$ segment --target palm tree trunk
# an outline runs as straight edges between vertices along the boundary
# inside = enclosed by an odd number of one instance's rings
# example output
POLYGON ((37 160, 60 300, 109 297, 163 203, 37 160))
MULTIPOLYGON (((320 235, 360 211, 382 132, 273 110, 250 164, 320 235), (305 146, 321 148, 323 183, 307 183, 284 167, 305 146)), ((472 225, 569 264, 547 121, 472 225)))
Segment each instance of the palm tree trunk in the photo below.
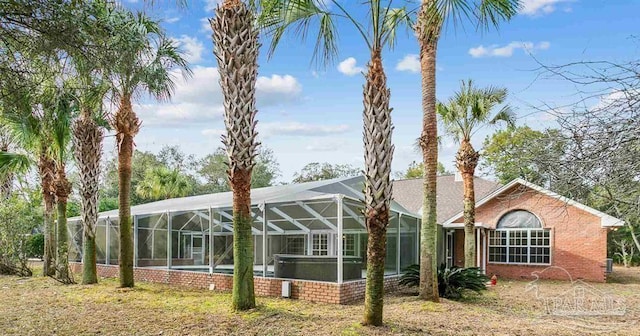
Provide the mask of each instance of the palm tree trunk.
POLYGON ((103 131, 95 122, 91 117, 89 110, 84 109, 82 115, 74 124, 73 133, 75 149, 75 157, 79 170, 81 186, 80 187, 81 203, 82 209, 81 213, 83 225, 83 269, 82 284, 97 284, 96 256, 95 233, 98 214, 99 181, 100 175, 100 161, 102 150, 103 131))
POLYGON ((463 200, 464 208, 463 212, 465 237, 464 250, 465 261, 464 262, 465 267, 476 267, 476 258, 475 225, 475 201, 474 178, 475 169, 478 163, 479 155, 473 148, 469 140, 463 139, 458 153, 456 159, 457 166, 462 176, 464 191, 464 196, 463 200))
POLYGON ((252 170, 255 165, 255 155, 257 146, 255 126, 256 126, 255 88, 258 66, 257 61, 259 48, 258 39, 258 30, 254 24, 254 16, 245 3, 237 0, 226 0, 222 6, 216 9, 216 16, 209 21, 213 30, 214 53, 217 59, 220 73, 220 83, 224 97, 226 134, 223 138, 229 161, 229 180, 233 194, 234 268, 232 306, 233 310, 247 310, 255 307, 253 271, 253 239, 251 229, 252 224, 250 191, 252 170))
POLYGON ((44 251, 43 276, 55 276, 56 234, 53 212, 55 204, 54 186, 55 162, 46 155, 40 154, 38 165, 41 182, 41 191, 43 196, 44 210, 44 251))
MULTIPOLYGON (((419 17, 423 24, 417 26, 420 46, 420 56, 422 79, 422 100, 423 122, 422 132, 420 138, 420 144, 423 156, 424 172, 424 188, 422 217, 420 259, 420 298, 439 303, 437 276, 437 235, 438 237, 436 187, 438 159, 438 148, 436 106, 436 61, 438 34, 429 34, 425 29, 433 32, 434 27, 428 27, 427 22, 428 9, 432 4, 428 1, 422 1, 419 17)), ((435 26, 436 31, 440 30, 435 26)))
POLYGON ((64 164, 58 164, 55 182, 55 190, 57 209, 57 244, 56 267, 56 278, 63 283, 68 284, 73 282, 70 275, 68 260, 68 248, 67 215, 67 202, 69 194, 71 193, 72 187, 66 176, 64 164))
POLYGON ((394 148, 391 142, 392 130, 390 100, 390 91, 386 84, 386 76, 383 68, 380 50, 374 50, 369 63, 363 95, 364 111, 363 115, 364 125, 365 193, 365 216, 368 233, 367 256, 367 273, 365 299, 364 325, 370 325, 379 326, 383 324, 384 274, 386 251, 386 233, 389 220, 390 205, 392 194, 392 185, 390 179, 391 165, 394 148))
POLYGON ((138 132, 140 127, 140 122, 132 108, 131 97, 126 95, 121 98, 119 108, 112 122, 113 126, 116 131, 116 137, 118 148, 118 163, 119 193, 118 197, 119 201, 119 231, 120 235, 119 246, 119 264, 120 286, 127 288, 134 287, 133 257, 134 253, 133 248, 133 242, 130 199, 131 189, 132 159, 134 143, 133 139, 138 132))

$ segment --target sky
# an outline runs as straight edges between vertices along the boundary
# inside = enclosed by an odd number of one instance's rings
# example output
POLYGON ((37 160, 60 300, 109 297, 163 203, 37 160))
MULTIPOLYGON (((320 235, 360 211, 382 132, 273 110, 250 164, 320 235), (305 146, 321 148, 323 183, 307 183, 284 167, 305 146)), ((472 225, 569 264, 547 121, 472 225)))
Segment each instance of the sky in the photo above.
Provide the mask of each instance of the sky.
MULTIPOLYGON (((439 43, 437 59, 437 98, 444 102, 459 88, 461 80, 472 79, 480 86, 499 86, 509 89, 508 103, 517 111, 517 124, 542 129, 556 125, 553 115, 543 111, 549 107, 562 106, 575 99, 576 88, 564 81, 540 76, 540 64, 551 65, 586 60, 623 61, 637 52, 638 44, 630 39, 637 31, 636 13, 640 12, 640 1, 562 0, 524 0, 522 9, 515 18, 488 32, 477 32, 474 26, 447 27, 439 43)), ((259 64, 259 77, 256 84, 257 96, 259 141, 274 152, 281 169, 279 181, 289 182, 297 171, 310 162, 325 162, 363 167, 362 118, 362 98, 363 74, 369 54, 363 40, 348 22, 338 20, 339 55, 334 63, 322 67, 312 63, 313 37, 305 42, 293 35, 285 36, 272 58, 267 55, 268 38, 263 36, 259 64)), ((181 48, 193 71, 193 77, 185 80, 176 72, 176 90, 170 103, 158 103, 143 97, 133 106, 143 123, 135 142, 138 150, 157 152, 165 145, 178 145, 184 152, 201 157, 211 153, 221 145, 220 136, 224 131, 222 97, 208 20, 219 0, 189 1, 187 8, 180 8, 168 0, 150 9, 139 1, 123 0, 125 5, 135 9, 144 8, 150 15, 163 21, 162 25, 181 48)), ((393 171, 403 171, 413 161, 421 161, 421 156, 413 146, 421 130, 422 114, 418 46, 413 32, 399 32, 395 49, 383 51, 383 61, 391 93, 394 146, 393 171)), ((452 172, 457 144, 449 137, 444 137, 438 159, 452 172)), ((359 1, 339 0, 359 18, 365 19, 364 7, 359 1)), ((487 135, 497 128, 485 128, 474 134, 473 143, 478 150, 487 135)), ((104 144, 109 156, 113 155, 114 141, 111 135, 104 144)))

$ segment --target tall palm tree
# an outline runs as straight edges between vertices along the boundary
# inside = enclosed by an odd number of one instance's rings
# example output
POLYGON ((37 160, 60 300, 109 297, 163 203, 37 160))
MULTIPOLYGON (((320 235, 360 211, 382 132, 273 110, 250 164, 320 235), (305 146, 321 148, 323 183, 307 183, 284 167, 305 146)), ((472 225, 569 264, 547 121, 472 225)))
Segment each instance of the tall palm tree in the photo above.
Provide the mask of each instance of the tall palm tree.
POLYGON ((95 233, 98 216, 99 186, 101 169, 102 145, 104 137, 104 131, 101 124, 104 119, 102 108, 102 101, 108 88, 105 83, 96 78, 92 71, 83 66, 82 62, 76 61, 76 68, 80 69, 79 83, 81 88, 77 97, 80 113, 73 123, 72 131, 74 150, 74 158, 77 166, 80 179, 79 193, 81 198, 81 214, 83 226, 83 261, 82 284, 97 284, 96 252, 95 233))
POLYGON ((504 103, 508 91, 504 88, 493 87, 477 88, 471 80, 462 82, 460 90, 446 104, 438 102, 436 110, 441 118, 446 130, 461 145, 456 156, 456 165, 462 176, 464 189, 464 219, 465 241, 464 245, 465 267, 475 267, 476 256, 475 235, 475 206, 474 175, 480 154, 473 147, 471 143, 472 136, 480 129, 488 125, 494 125, 499 122, 504 122, 511 126, 514 126, 515 118, 510 105, 503 105, 499 110, 495 111, 498 106, 504 103))
POLYGON ((111 57, 107 57, 108 63, 102 64, 101 68, 105 70, 105 78, 111 88, 110 92, 117 104, 116 112, 108 116, 110 125, 115 130, 118 155, 120 242, 119 240, 120 253, 119 266, 121 287, 134 287, 133 266, 133 243, 131 213, 131 166, 135 135, 139 132, 141 122, 133 109, 132 100, 138 95, 146 93, 159 100, 169 100, 175 85, 172 70, 176 68, 182 71, 183 76, 187 76, 191 73, 188 64, 179 51, 174 41, 167 37, 157 21, 152 20, 143 13, 133 13, 117 5, 109 9, 110 24, 114 33, 107 46, 112 52, 111 57))
POLYGON ((420 269, 420 298, 438 302, 437 267, 437 245, 436 182, 438 153, 436 103, 436 58, 438 42, 443 29, 448 22, 453 22, 454 26, 463 20, 467 19, 482 29, 487 29, 493 26, 497 28, 501 21, 508 20, 517 14, 520 4, 520 0, 422 0, 415 29, 420 48, 420 58, 422 78, 422 97, 423 125, 419 143, 422 150, 424 166, 424 191, 421 236, 420 269))
POLYGON ((145 172, 144 178, 138 185, 135 192, 141 197, 148 199, 159 200, 167 199, 177 197, 183 197, 188 195, 193 189, 193 187, 188 179, 177 169, 169 169, 165 167, 153 167, 145 172))
POLYGON ((234 266, 232 300, 232 309, 237 310, 247 310, 255 307, 255 298, 253 276, 253 240, 251 230, 252 219, 251 212, 251 173, 256 163, 255 157, 258 144, 256 140, 257 133, 255 129, 256 123, 255 89, 258 66, 257 62, 259 49, 258 36, 259 32, 252 10, 241 0, 225 0, 215 11, 215 17, 209 20, 213 31, 214 53, 217 59, 221 86, 225 103, 224 117, 226 134, 223 139, 228 158, 228 176, 233 195, 233 240, 234 266))
POLYGON ((384 268, 386 252, 386 233, 389 220, 392 185, 390 181, 391 164, 394 148, 391 142, 392 125, 391 121, 390 94, 382 61, 382 51, 394 45, 396 33, 400 26, 410 23, 409 14, 404 8, 391 8, 391 1, 387 1, 385 6, 380 0, 369 0, 363 2, 368 15, 366 24, 357 21, 354 17, 340 2, 331 0, 331 10, 313 0, 268 0, 262 3, 263 15, 261 20, 273 36, 271 52, 287 29, 292 28, 304 38, 315 17, 320 25, 316 42, 316 56, 319 52, 322 62, 330 61, 337 53, 337 31, 333 18, 343 18, 354 27, 369 49, 370 57, 365 75, 365 83, 363 91, 363 103, 365 178, 365 220, 368 233, 367 254, 367 273, 365 299, 365 308, 363 324, 379 326, 383 323, 384 268))

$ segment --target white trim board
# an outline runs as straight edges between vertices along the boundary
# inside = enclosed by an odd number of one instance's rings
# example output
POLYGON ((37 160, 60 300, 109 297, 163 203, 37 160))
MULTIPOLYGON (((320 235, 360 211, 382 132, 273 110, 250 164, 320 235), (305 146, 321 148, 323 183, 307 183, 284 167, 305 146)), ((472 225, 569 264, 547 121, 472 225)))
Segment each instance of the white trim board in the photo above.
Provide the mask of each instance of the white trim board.
MULTIPOLYGON (((624 225, 624 221, 604 213, 576 201, 560 195, 556 193, 520 178, 517 178, 499 188, 486 196, 477 202, 476 203, 476 209, 514 186, 519 184, 539 192, 545 195, 559 200, 567 204, 575 207, 601 218, 601 226, 605 228, 608 227, 618 227, 624 225)), ((454 220, 460 217, 465 213, 460 212, 442 223, 444 227, 453 223, 454 220)))

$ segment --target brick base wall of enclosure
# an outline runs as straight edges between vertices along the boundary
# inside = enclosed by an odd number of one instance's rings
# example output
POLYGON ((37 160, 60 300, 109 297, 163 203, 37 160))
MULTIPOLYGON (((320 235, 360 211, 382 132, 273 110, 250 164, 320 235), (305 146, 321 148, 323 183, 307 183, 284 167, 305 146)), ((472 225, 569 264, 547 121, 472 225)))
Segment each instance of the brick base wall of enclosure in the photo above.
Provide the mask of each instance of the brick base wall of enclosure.
MULTIPOLYGON (((303 280, 267 278, 263 277, 254 277, 254 286, 256 295, 261 296, 280 297, 282 293, 282 281, 291 281, 291 298, 314 302, 337 304, 349 304, 363 300, 365 293, 365 279, 342 283, 344 284, 303 280)), ((232 275, 162 269, 134 268, 134 276, 136 281, 176 285, 201 289, 209 289, 211 284, 215 285, 215 290, 226 291, 232 291, 232 275)), ((100 277, 113 278, 119 276, 119 270, 117 265, 97 265, 97 272, 100 277)), ((385 292, 389 293, 398 290, 399 276, 385 277, 384 284, 385 292)), ((70 263, 73 272, 82 272, 82 263, 70 263)))

